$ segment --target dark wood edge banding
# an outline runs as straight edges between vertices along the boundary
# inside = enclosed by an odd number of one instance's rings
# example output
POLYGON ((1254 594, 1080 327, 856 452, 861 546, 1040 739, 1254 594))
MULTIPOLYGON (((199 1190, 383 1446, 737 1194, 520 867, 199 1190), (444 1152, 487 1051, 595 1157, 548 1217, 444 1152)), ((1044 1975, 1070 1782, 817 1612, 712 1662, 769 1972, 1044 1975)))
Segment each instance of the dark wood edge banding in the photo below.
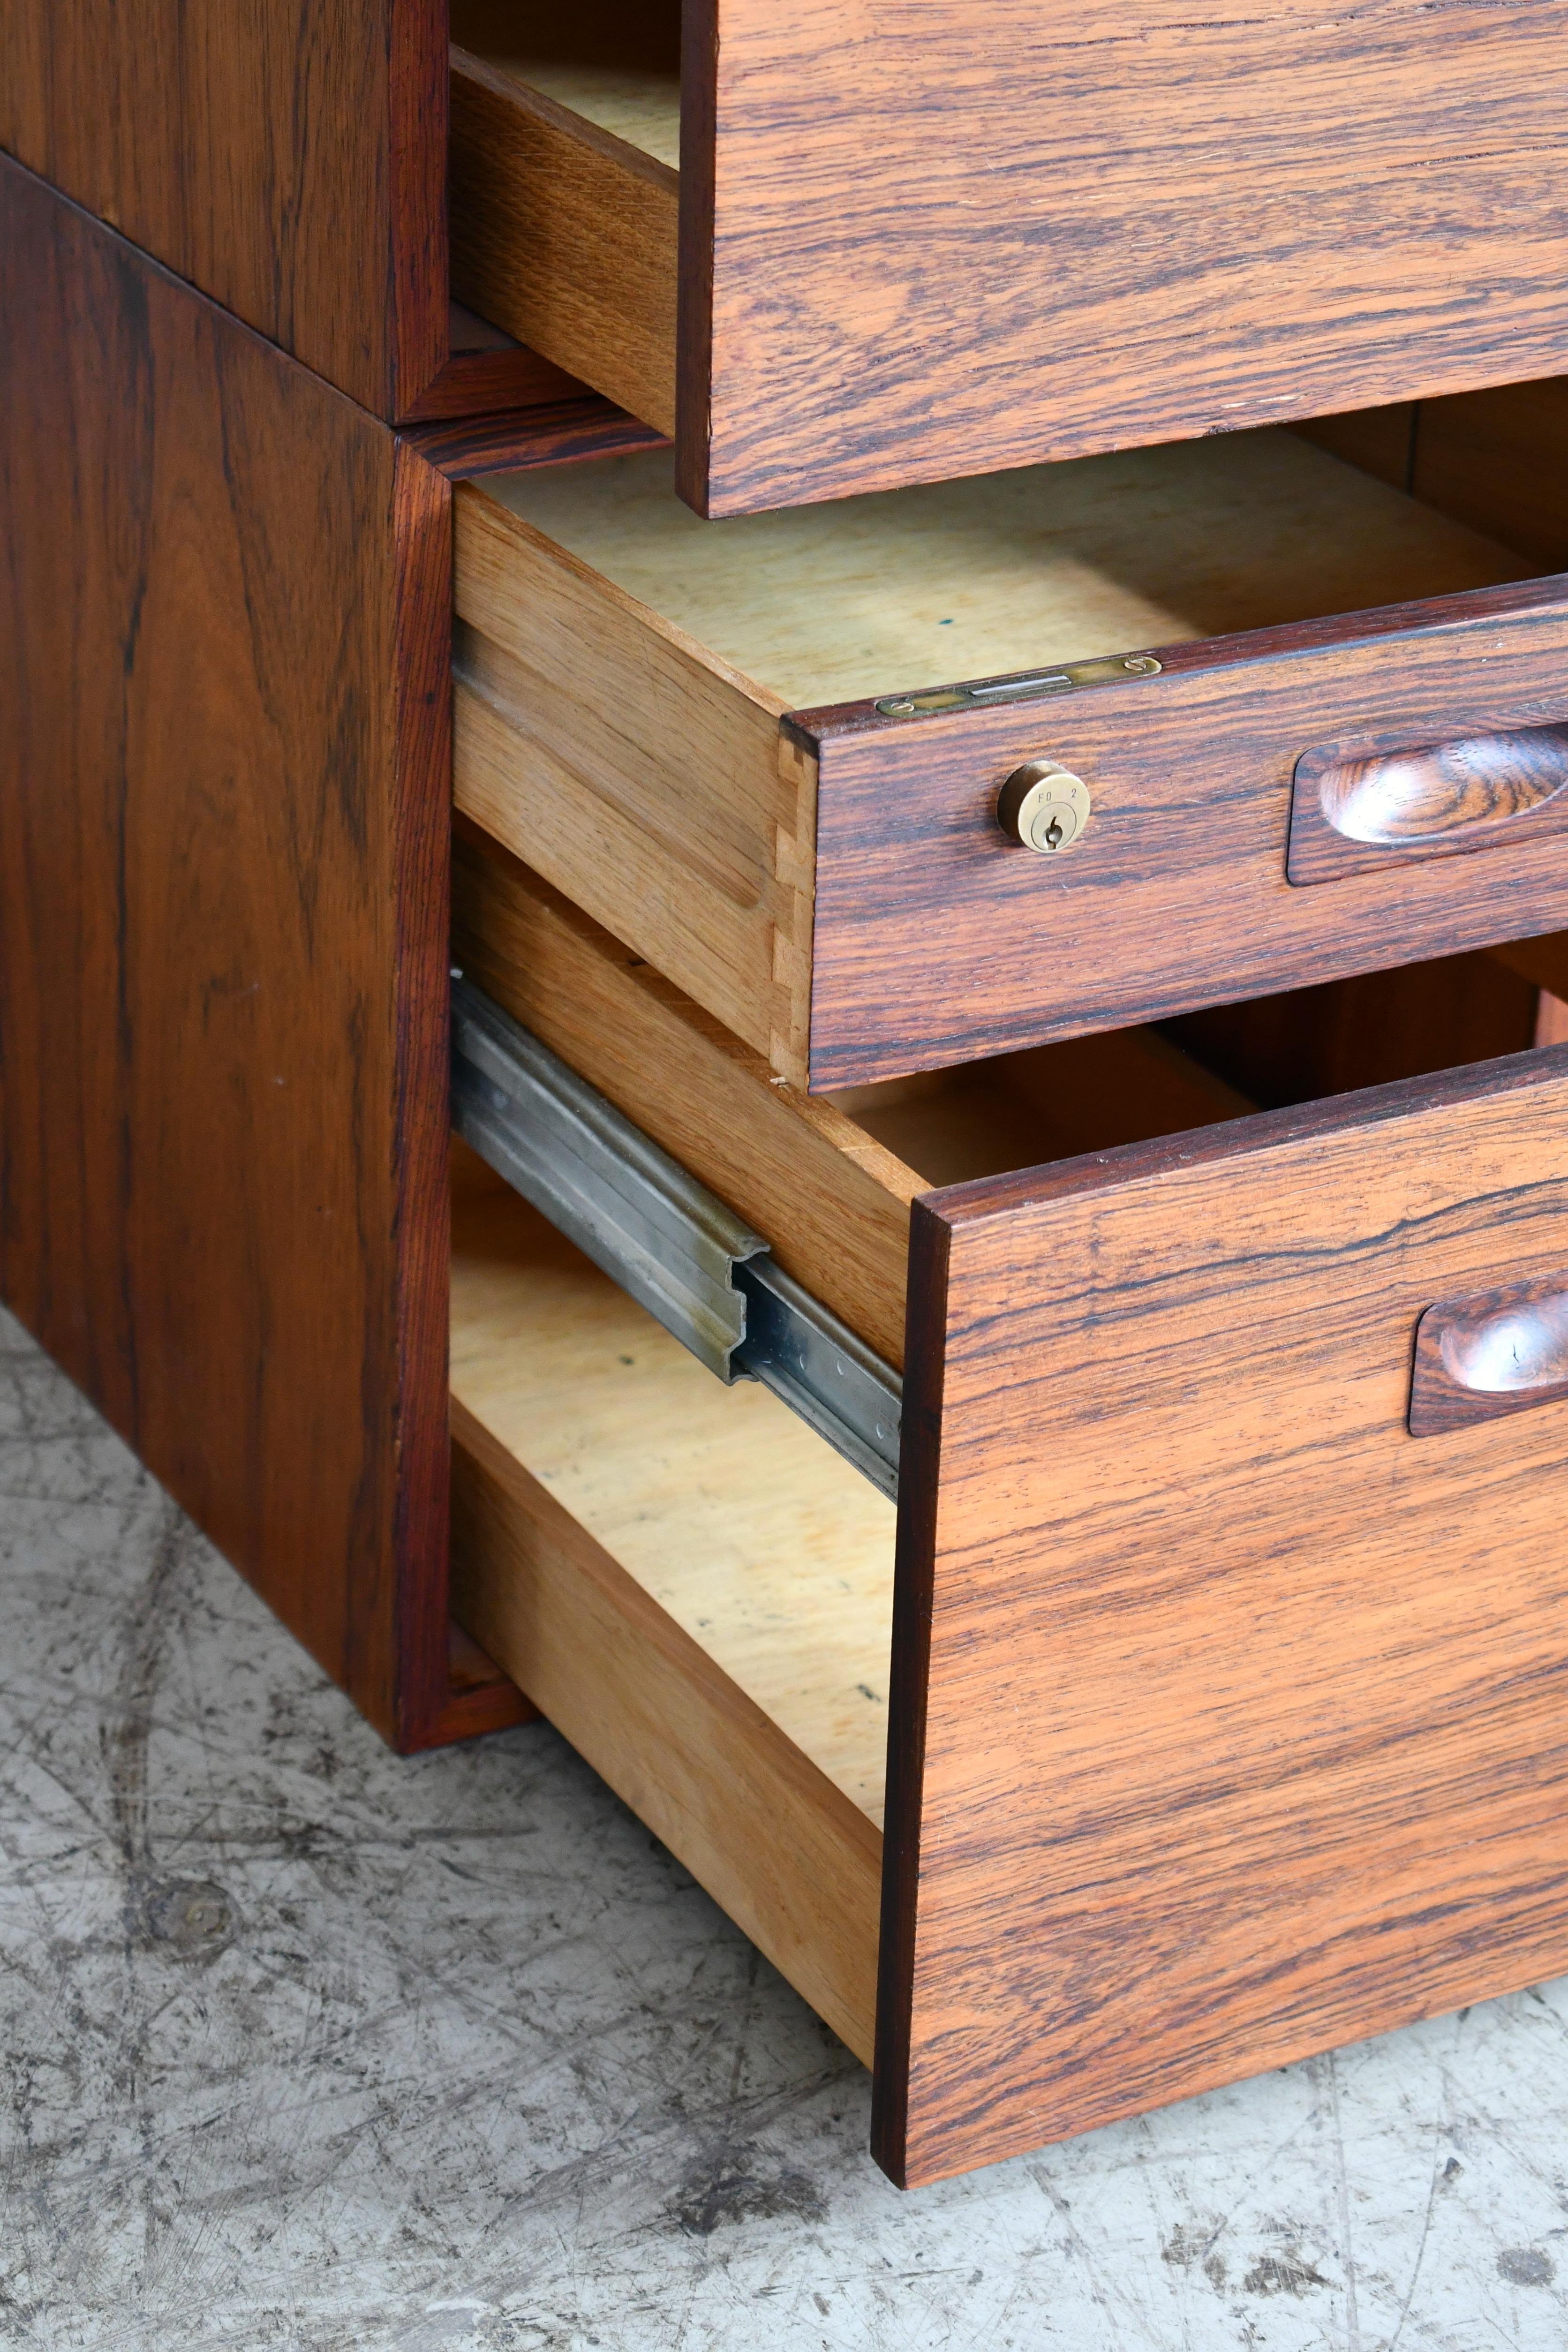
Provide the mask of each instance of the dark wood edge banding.
POLYGON ((668 446, 665 437, 595 394, 510 414, 405 427, 400 438, 432 467, 450 478, 461 478, 668 446))
POLYGON ((428 1725, 428 1737, 420 1744, 426 1748, 445 1745, 541 1720, 540 1711, 510 1678, 453 1619, 448 1621, 446 1699, 428 1725))
POLYGON ((402 1750, 425 1745, 450 1695, 448 1612, 449 1450, 447 1440, 449 1341, 448 1070, 451 710, 450 655, 450 484, 401 442, 394 458, 397 763, 394 812, 396 930, 395 986, 399 1094, 395 1114, 399 1292, 396 1303, 396 1448, 405 1470, 397 1492, 394 1555, 397 1564, 395 1743, 402 1750))
MULTIPOLYGON (((1394 636, 1457 632, 1568 604, 1568 573, 1556 573, 1507 584, 1162 646, 1130 648, 1152 653, 1161 664, 1161 674, 1092 688, 1095 698, 1158 693, 1163 680, 1346 647, 1394 636)), ((782 723, 793 738, 813 751, 835 737, 949 725, 980 716, 974 708, 901 718, 882 714, 872 699, 792 711, 782 723)), ((943 682, 889 680, 886 693, 942 691, 943 682)), ((991 714, 1026 707, 998 699, 983 706, 991 714)), ((1041 706, 1059 707, 1072 698, 1039 697, 1041 706)))
POLYGON ((405 422, 413 425, 450 420, 494 419, 504 414, 595 398, 589 387, 524 345, 513 344, 454 352, 441 371, 406 413, 405 422))
POLYGON ((391 236, 386 260, 391 316, 388 398, 384 414, 397 418, 409 412, 443 373, 450 354, 447 168, 449 81, 446 8, 431 8, 427 0, 393 0, 389 34, 389 150, 391 236))
POLYGON ((416 1752, 534 1720, 537 1712, 511 1681, 453 1627, 449 1613, 450 1451, 448 1440, 450 1247, 448 1104, 451 820, 451 482, 426 459, 416 436, 399 436, 394 457, 394 536, 396 553, 395 669, 396 686, 395 1015, 397 1035, 397 1229, 403 1240, 395 1308, 396 1444, 405 1472, 398 1487, 393 1548, 396 1581, 391 1600, 396 1666, 391 1735, 400 1753, 416 1752))
POLYGON ((679 178, 678 266, 676 488, 679 495, 700 515, 709 512, 719 34, 718 0, 682 0, 681 59, 681 162, 679 178))
POLYGON ((920 1196, 921 1202, 952 1229, 1099 1190, 1137 1182, 1232 1157, 1253 1156, 1331 1134, 1338 1135, 1467 1101, 1484 1100, 1529 1087, 1546 1076, 1568 1075, 1568 1045, 1525 1051, 1297 1105, 1220 1121, 1216 1125, 952 1186, 920 1196))
POLYGON ((542 1720, 540 1712, 510 1678, 502 1677, 492 1683, 452 1690, 447 1703, 429 1726, 428 1736, 418 1746, 425 1749, 454 1744, 542 1720))
POLYGON ((875 2159, 898 2187, 906 2186, 913 1979, 921 1858, 921 1831, 942 1413, 950 1228, 942 1216, 918 1201, 911 1207, 899 1512, 895 1573, 871 2145, 875 2159))

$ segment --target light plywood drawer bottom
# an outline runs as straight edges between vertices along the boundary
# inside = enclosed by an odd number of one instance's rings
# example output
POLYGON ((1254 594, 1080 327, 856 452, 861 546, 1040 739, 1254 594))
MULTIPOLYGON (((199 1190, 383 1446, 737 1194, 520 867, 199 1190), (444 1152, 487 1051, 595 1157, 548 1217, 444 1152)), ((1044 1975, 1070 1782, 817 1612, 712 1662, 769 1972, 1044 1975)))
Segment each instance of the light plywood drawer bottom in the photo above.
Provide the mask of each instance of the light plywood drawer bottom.
POLYGON ((454 1294, 458 1614, 876 2072, 876 2153, 896 2179, 927 2180, 1530 1979, 1568 1954, 1568 1749, 1560 1702, 1568 1604, 1559 1532, 1568 1478, 1568 1052, 1534 1048, 1531 984, 1484 955, 1289 997, 823 1101, 802 1097, 563 900, 472 840, 459 843, 457 955, 468 973, 761 1231, 796 1276, 904 1373, 903 1452, 897 1510, 763 1391, 725 1388, 483 1171, 460 1191, 454 1294))

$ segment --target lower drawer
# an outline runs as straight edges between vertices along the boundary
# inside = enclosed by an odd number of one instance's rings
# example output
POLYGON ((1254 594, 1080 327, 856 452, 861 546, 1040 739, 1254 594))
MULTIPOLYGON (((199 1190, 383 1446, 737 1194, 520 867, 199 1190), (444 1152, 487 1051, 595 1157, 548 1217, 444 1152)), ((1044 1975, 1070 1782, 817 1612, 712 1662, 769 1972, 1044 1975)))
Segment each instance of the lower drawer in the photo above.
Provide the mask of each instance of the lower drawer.
POLYGON ((458 1185, 454 1286, 457 1613, 858 2052, 876 2065, 876 2153, 897 2180, 925 2181, 1531 1979, 1568 1953, 1568 1578, 1559 1532, 1568 1470, 1568 1053, 1532 1046, 1538 997, 1528 979, 1478 955, 1193 1018, 1178 1034, 1121 1032, 831 1100, 807 1100, 521 868, 460 845, 457 959, 472 978, 755 1224, 795 1274, 904 1372, 903 1442, 896 1508, 763 1389, 723 1386, 481 1166, 458 1185))

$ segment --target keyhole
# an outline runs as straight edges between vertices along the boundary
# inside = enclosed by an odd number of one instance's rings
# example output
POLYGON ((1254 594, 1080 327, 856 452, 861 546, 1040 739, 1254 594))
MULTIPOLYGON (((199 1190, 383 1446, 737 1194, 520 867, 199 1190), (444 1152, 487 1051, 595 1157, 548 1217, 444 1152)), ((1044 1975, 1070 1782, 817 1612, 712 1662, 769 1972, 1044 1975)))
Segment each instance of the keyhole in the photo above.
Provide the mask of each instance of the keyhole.
POLYGON ((1045 846, 1053 850, 1058 847, 1064 836, 1065 830, 1059 816, 1054 816, 1046 831, 1044 838, 1045 846))

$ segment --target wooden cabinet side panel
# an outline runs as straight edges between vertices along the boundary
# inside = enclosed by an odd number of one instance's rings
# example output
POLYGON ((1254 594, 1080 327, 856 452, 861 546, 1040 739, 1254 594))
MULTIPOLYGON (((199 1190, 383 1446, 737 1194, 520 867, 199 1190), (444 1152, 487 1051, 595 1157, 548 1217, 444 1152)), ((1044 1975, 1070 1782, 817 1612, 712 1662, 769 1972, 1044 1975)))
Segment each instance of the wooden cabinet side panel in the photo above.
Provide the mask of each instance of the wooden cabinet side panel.
POLYGON ((1568 1408, 1561 1404, 1418 1440, 1405 1427, 1415 1328, 1434 1299, 1563 1273, 1568 1188, 1568 1055, 1556 1049, 1237 1123, 1227 1137, 1173 1139, 1024 1177, 935 1194, 916 1210, 946 1248, 915 1246, 912 1309, 945 1345, 939 1432, 912 1431, 910 1551, 900 1559, 894 1687, 921 1683, 925 1733, 890 1784, 888 1946, 879 2153, 898 2179, 927 2180, 1531 1980, 1568 1956, 1568 1569, 1560 1535, 1568 1470, 1568 1408))
POLYGON ((427 499, 400 517, 393 435, 11 163, 0 163, 0 436, 7 566, 0 793, 0 1277, 7 1302, 387 1736, 409 1744, 445 1696, 445 982, 446 831, 445 525, 427 499))
POLYGON ((1568 314, 1562 100, 1568 87, 1563 0, 1380 0, 1345 15, 1325 0, 1273 0, 1220 22, 1157 0, 1042 11, 1036 0, 895 0, 870 16, 848 0, 699 0, 688 89, 682 491, 719 515, 1540 376, 1557 365, 1568 314))
POLYGON ((11 0, 0 16, 0 146, 375 414, 404 415, 446 361, 447 328, 445 194, 447 94, 445 12, 425 0, 275 0, 242 10, 157 0, 105 7, 100 0, 11 0))

